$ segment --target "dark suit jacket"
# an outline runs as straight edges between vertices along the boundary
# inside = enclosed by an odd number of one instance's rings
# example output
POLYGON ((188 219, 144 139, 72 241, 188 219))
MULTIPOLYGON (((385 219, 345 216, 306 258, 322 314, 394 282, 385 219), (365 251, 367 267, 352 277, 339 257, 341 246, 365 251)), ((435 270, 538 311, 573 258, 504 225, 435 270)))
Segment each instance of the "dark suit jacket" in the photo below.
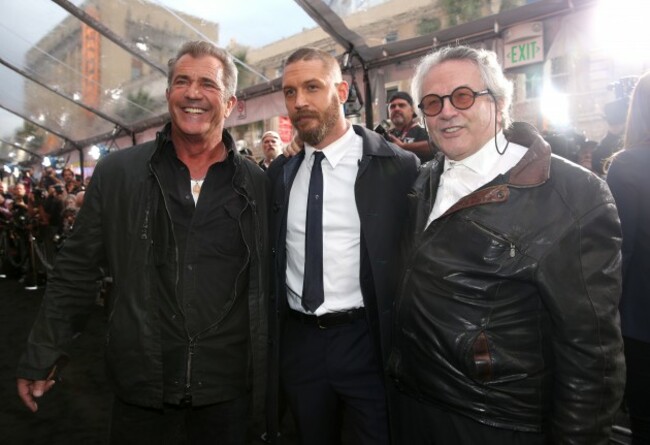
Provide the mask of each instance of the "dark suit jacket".
MULTIPOLYGON (((388 142, 376 133, 355 125, 353 130, 363 138, 363 153, 355 184, 356 203, 361 225, 361 260, 360 283, 368 319, 379 354, 385 364, 390 350, 390 344, 393 302, 401 272, 401 241, 407 218, 407 194, 417 174, 419 162, 416 156, 388 142)), ((280 155, 267 170, 273 188, 270 219, 273 265, 273 289, 270 300, 270 333, 271 349, 269 406, 273 406, 277 400, 279 348, 279 338, 282 322, 288 307, 286 292, 286 226, 289 197, 293 180, 304 157, 304 151, 291 159, 280 155)), ((272 428, 269 424, 269 435, 274 438, 272 428)), ((271 411, 271 424, 274 415, 271 411)))

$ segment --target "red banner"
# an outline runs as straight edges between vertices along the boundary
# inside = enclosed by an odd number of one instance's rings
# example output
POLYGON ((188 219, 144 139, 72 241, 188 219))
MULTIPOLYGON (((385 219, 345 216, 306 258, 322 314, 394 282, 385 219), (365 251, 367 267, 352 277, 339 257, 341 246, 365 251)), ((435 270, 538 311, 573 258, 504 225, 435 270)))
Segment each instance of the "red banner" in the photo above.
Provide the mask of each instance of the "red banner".
POLYGON ((289 143, 292 139, 293 135, 293 128, 290 120, 288 116, 279 116, 278 121, 279 119, 279 125, 278 132, 283 143, 285 144, 289 143))

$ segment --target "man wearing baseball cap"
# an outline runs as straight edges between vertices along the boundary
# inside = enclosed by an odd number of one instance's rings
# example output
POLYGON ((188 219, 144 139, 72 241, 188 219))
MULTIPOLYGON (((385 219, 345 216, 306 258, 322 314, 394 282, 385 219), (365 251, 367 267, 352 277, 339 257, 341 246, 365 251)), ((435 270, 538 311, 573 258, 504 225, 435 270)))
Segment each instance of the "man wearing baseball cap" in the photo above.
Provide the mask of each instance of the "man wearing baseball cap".
POLYGON ((418 122, 417 115, 413 106, 413 99, 407 92, 399 91, 391 95, 388 105, 389 116, 394 128, 389 131, 389 140, 405 150, 413 152, 420 158, 421 162, 425 162, 433 158, 435 148, 430 144, 427 132, 418 122))

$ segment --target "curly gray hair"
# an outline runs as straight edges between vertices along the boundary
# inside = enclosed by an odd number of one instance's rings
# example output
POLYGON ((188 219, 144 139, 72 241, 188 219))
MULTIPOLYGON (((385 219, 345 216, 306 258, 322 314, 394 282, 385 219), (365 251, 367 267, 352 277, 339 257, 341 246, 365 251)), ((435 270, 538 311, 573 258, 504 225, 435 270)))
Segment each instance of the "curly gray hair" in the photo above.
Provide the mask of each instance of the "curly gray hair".
POLYGON ((494 52, 486 49, 477 49, 463 45, 445 47, 423 57, 416 68, 415 74, 412 80, 411 89, 415 103, 419 104, 422 97, 422 85, 425 77, 431 69, 444 62, 452 60, 467 60, 475 64, 478 68, 482 79, 501 109, 502 127, 507 128, 512 122, 510 111, 512 101, 513 89, 512 83, 506 78, 494 52))

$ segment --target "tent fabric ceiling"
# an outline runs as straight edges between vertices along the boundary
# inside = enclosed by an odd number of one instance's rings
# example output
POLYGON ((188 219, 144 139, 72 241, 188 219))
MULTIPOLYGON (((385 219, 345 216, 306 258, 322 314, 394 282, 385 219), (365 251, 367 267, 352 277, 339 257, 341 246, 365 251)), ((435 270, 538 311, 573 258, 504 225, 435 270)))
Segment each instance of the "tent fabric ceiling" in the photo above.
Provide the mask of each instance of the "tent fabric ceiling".
POLYGON ((237 95, 243 98, 278 94, 282 59, 293 49, 291 37, 303 33, 317 36, 324 31, 338 57, 350 52, 348 66, 365 71, 426 53, 436 44, 452 43, 497 33, 499 27, 556 13, 591 0, 504 0, 486 3, 478 15, 463 17, 459 8, 454 24, 445 13, 444 4, 461 4, 466 1, 417 0, 254 0, 239 8, 222 0, 208 2, 185 0, 33 0, 26 3, 1 0, 6 13, 0 16, 0 37, 4 43, 0 51, 0 72, 5 88, 0 89, 0 163, 36 162, 44 155, 75 150, 118 135, 131 135, 162 124, 168 118, 164 94, 166 86, 166 62, 185 40, 207 39, 229 49, 239 65, 240 89, 237 95), (503 11, 490 10, 492 3, 501 3, 503 11), (418 22, 409 28, 399 25, 409 20, 418 22))

